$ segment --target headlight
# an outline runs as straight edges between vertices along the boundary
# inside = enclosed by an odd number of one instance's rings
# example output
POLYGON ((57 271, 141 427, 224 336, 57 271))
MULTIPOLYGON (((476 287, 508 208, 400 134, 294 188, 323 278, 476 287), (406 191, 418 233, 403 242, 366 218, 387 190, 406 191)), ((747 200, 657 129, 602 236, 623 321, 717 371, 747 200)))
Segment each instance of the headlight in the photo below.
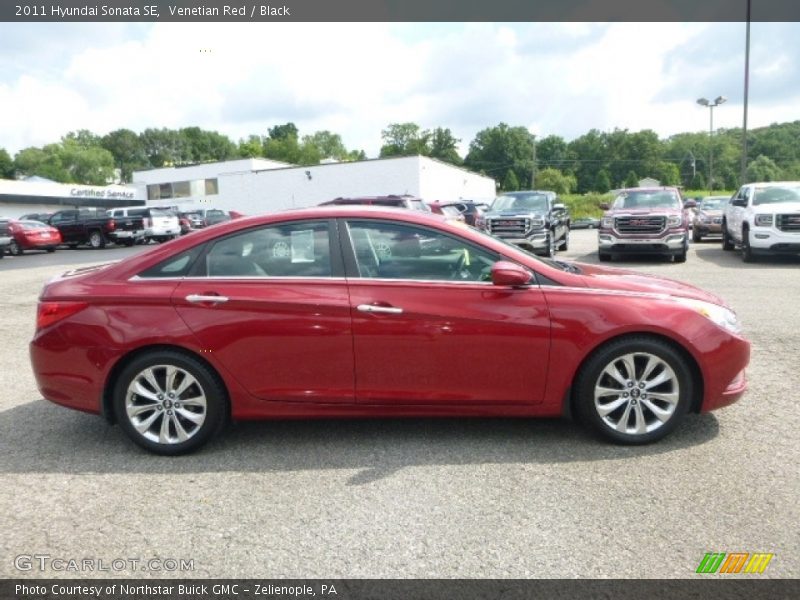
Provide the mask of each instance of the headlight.
POLYGON ((730 332, 736 334, 741 333, 741 327, 734 312, 724 307, 708 302, 698 300, 682 298, 675 299, 681 304, 690 308, 696 311, 710 320, 717 325, 730 332))
POLYGON ((756 214, 755 217, 755 226, 773 226, 773 214, 756 214))
POLYGON ((669 216, 668 219, 668 226, 671 227, 678 227, 682 225, 683 220, 681 216, 669 216))
POLYGON ((544 227, 545 224, 543 219, 531 219, 530 224, 531 228, 537 229, 540 228, 544 227))
POLYGON ((699 218, 698 216, 698 221, 702 223, 708 223, 712 220, 706 216, 700 216, 699 218))
POLYGON ((601 223, 601 227, 605 229, 609 229, 613 228, 613 218, 611 217, 603 217, 601 223))

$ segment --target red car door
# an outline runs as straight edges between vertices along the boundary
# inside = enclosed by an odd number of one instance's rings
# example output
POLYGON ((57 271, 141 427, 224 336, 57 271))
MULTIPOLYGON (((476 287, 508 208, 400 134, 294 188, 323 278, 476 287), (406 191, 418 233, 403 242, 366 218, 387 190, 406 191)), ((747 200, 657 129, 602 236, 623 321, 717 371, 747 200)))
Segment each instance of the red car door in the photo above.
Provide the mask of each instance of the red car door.
POLYGON ((332 260, 328 221, 300 221, 250 230, 218 240, 200 260, 202 275, 185 278, 173 292, 173 302, 180 315, 210 353, 253 395, 267 400, 313 402, 354 402, 354 373, 350 306, 346 282, 341 272, 341 260, 332 260))
POLYGON ((491 265, 500 257, 457 237, 421 227, 353 219, 343 231, 353 320, 357 401, 363 403, 392 404, 533 404, 543 400, 549 360, 550 322, 545 298, 537 285, 521 289, 502 288, 489 282, 491 265))

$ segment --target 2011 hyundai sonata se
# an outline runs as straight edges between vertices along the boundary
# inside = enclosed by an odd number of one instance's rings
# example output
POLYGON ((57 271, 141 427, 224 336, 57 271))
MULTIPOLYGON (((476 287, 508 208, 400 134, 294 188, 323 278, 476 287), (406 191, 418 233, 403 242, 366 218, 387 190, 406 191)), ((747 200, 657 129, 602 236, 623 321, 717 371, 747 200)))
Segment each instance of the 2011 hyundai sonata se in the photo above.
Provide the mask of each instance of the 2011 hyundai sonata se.
POLYGON ((159 454, 178 454, 201 447, 229 419, 392 416, 576 416, 589 428, 615 442, 637 444, 655 441, 670 433, 688 412, 710 411, 736 401, 745 392, 749 344, 741 335, 734 313, 716 296, 682 283, 618 269, 541 259, 478 231, 447 223, 440 217, 414 211, 340 206, 290 211, 235 220, 168 243, 121 262, 71 271, 45 285, 39 302, 36 333, 29 349, 40 392, 51 402, 102 415, 121 426, 134 442, 159 454))

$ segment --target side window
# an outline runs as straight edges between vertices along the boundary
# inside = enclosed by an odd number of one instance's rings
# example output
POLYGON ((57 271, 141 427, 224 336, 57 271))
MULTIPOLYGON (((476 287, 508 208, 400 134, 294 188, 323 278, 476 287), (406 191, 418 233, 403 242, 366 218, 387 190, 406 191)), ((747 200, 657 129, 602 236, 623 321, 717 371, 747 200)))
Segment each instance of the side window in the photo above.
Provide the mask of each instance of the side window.
POLYGON ((349 234, 360 276, 366 278, 456 281, 491 281, 491 266, 498 260, 499 256, 464 240, 432 230, 409 225, 353 221, 348 223, 349 234))
POLYGON ((138 274, 139 278, 165 278, 184 277, 188 275, 202 248, 202 244, 163 261, 138 274))
POLYGON ((216 242, 206 256, 206 274, 211 277, 330 277, 332 273, 330 255, 329 231, 327 222, 296 222, 260 228, 224 238, 216 242))

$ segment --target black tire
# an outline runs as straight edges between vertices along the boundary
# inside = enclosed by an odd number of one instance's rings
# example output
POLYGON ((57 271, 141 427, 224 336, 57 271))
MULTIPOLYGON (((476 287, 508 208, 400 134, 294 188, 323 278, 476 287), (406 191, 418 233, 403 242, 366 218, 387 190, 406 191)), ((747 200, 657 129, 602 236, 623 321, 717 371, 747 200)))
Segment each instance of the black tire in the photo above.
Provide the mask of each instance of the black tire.
POLYGON ((74 242, 71 242, 67 244, 69 249, 73 250, 77 248, 79 244, 74 242))
POLYGON ((598 252, 598 257, 600 262, 610 262, 612 257, 611 258, 611 254, 602 252, 598 252))
POLYGON ((569 239, 570 231, 568 228, 563 239, 559 247, 559 250, 563 251, 567 251, 569 248, 569 239))
POLYGON ((729 235, 726 222, 723 220, 722 227, 722 249, 725 251, 732 251, 735 246, 729 235))
POLYGON ((46 250, 49 253, 53 253, 56 251, 56 247, 47 247, 46 250))
POLYGON ((129 239, 125 239, 123 242, 126 247, 131 247, 135 245, 135 239, 131 238, 129 239))
POLYGON ((549 257, 553 257, 556 251, 555 247, 554 234, 552 231, 548 231, 546 239, 546 245, 542 256, 549 257))
POLYGON ((697 230, 693 230, 692 235, 692 241, 696 243, 702 242, 703 237, 697 230))
POLYGON ((674 262, 677 263, 685 263, 687 259, 687 252, 685 249, 682 253, 674 256, 674 262))
POLYGON ((15 256, 19 256, 23 254, 23 250, 16 241, 17 240, 12 240, 8 247, 8 251, 10 255, 15 256))
POLYGON ((749 263, 755 262, 756 259, 754 254, 750 245, 749 236, 749 228, 745 225, 742 230, 741 255, 743 262, 749 263))
MULTIPOLYGON (((197 450, 219 431, 227 420, 228 404, 225 389, 215 373, 197 358, 175 351, 161 350, 144 354, 136 358, 122 370, 113 386, 113 408, 116 419, 125 433, 134 443, 156 454, 172 456, 188 453, 197 450), (139 415, 129 416, 127 408, 157 406, 158 402, 128 391, 130 385, 148 369, 152 369, 157 382, 167 388, 166 367, 174 367, 183 372, 175 377, 173 385, 183 382, 183 373, 188 373, 195 381, 172 401, 162 394, 162 408, 140 411, 139 415), (193 421, 181 416, 188 413, 197 419, 200 408, 196 406, 190 408, 175 403, 197 397, 201 395, 205 397, 204 420, 195 429, 193 421), (145 429, 142 434, 130 420, 136 416, 145 421, 152 419, 152 427, 145 429), (162 435, 165 416, 169 412, 171 421, 167 424, 165 442, 151 439, 157 428, 162 435), (178 423, 185 433, 190 433, 188 439, 179 442, 177 425, 172 423, 178 423), (175 440, 168 439, 173 432, 175 440)), ((139 422, 140 427, 146 424, 139 422)))
POLYGON ((688 411, 693 395, 693 383, 692 372, 683 355, 672 345, 662 340, 645 336, 632 336, 613 341, 597 349, 584 364, 575 381, 573 398, 576 417, 583 425, 602 438, 619 444, 636 445, 651 443, 663 438, 674 430, 688 411), (652 382, 664 373, 668 378, 664 383, 650 388, 640 386, 637 378, 650 377, 652 382), (595 386, 604 390, 619 389, 620 393, 615 399, 612 394, 600 394, 600 400, 595 400, 595 386), (633 362, 635 374, 630 378, 622 357, 634 355, 633 362), (618 382, 605 373, 606 368, 614 365, 624 382, 618 382), (648 376, 645 372, 650 357, 655 357, 657 366, 648 376), (644 425, 641 433, 629 430, 631 425, 638 426, 640 418, 644 425), (675 398, 673 405, 662 399, 656 399, 655 395, 675 398), (663 411, 663 418, 657 418, 651 406, 663 411), (600 410, 612 408, 617 403, 617 407, 601 416, 600 410), (626 432, 613 427, 614 419, 626 432), (613 398, 603 405, 602 398, 613 398), (634 381, 629 387, 628 381, 634 381))
POLYGON ((105 238, 100 230, 91 230, 89 234, 88 242, 89 246, 95 249, 101 249, 106 246, 106 242, 105 238))

